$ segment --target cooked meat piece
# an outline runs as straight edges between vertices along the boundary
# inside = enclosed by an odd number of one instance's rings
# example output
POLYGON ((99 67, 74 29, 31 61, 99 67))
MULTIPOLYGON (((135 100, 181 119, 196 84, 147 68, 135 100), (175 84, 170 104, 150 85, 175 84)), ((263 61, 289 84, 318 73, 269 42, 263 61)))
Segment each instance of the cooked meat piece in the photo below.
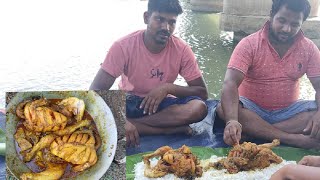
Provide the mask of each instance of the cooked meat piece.
POLYGON ((32 144, 26 139, 26 135, 23 128, 21 127, 19 127, 16 132, 14 136, 16 141, 17 141, 19 148, 20 146, 21 151, 24 151, 31 148, 32 146, 32 144))
POLYGON ((35 153, 37 153, 37 151, 42 150, 42 149, 50 146, 50 145, 56 137, 55 135, 51 134, 49 135, 45 135, 47 136, 42 137, 38 143, 32 147, 31 151, 26 153, 22 153, 22 154, 24 157, 24 161, 28 162, 29 161, 34 157, 35 153))
POLYGON ((69 126, 64 129, 57 131, 54 132, 54 134, 61 136, 70 134, 77 130, 78 129, 82 127, 88 126, 93 122, 90 120, 84 120, 80 121, 73 125, 69 126))
POLYGON ((46 170, 39 173, 24 173, 19 177, 23 180, 57 180, 61 178, 64 173, 65 169, 67 164, 56 164, 48 163, 48 166, 46 170))
POLYGON ((85 106, 85 105, 84 101, 75 97, 70 97, 65 99, 64 99, 58 104, 59 108, 59 112, 66 115, 66 116, 75 115, 75 120, 76 118, 77 122, 81 121, 84 114, 85 106))
POLYGON ((32 102, 28 102, 25 106, 24 110, 24 114, 26 118, 24 125, 27 129, 31 131, 42 132, 55 131, 59 130, 64 129, 67 123, 67 118, 62 114, 54 111, 47 107, 46 106, 48 103, 46 99, 40 99, 32 102))
POLYGON ((202 167, 198 164, 200 164, 197 158, 192 153, 189 147, 183 145, 182 147, 176 150, 171 149, 169 146, 164 146, 158 149, 154 153, 148 154, 143 156, 143 160, 146 166, 145 173, 144 171, 145 176, 153 178, 157 177, 161 177, 169 173, 173 173, 177 176, 186 178, 195 177, 200 177, 202 174, 202 167), (160 156, 160 159, 155 167, 151 167, 149 159, 155 157, 157 157, 160 156))
POLYGON ((24 119, 26 118, 24 114, 24 110, 25 106, 29 101, 30 103, 30 100, 26 100, 18 104, 16 110, 16 114, 19 118, 24 119))
POLYGON ((213 168, 219 169, 226 168, 229 173, 233 174, 243 170, 248 170, 261 169, 270 166, 271 163, 276 163, 278 164, 282 162, 281 157, 277 156, 271 149, 271 148, 280 144, 280 141, 276 139, 272 143, 268 143, 259 145, 249 142, 245 142, 240 145, 235 145, 230 151, 227 158, 224 158, 219 161, 215 163, 210 163, 206 170, 210 167, 215 167, 213 168))
POLYGON ((73 171, 78 172, 78 171, 82 171, 90 167, 96 163, 97 159, 97 156, 95 148, 94 150, 95 140, 92 131, 77 131, 70 135, 64 135, 66 136, 56 138, 54 142, 50 145, 50 149, 51 153, 75 165, 77 165, 73 167, 73 171))

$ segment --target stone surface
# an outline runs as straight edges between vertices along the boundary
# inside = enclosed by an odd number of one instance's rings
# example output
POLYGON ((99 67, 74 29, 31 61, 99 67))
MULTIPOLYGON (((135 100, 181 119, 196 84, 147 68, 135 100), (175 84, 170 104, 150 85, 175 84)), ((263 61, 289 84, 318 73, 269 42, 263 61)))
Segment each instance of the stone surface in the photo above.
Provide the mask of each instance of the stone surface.
MULTIPOLYGON (((260 16, 269 16, 272 4, 272 0, 265 0, 261 1, 253 0, 240 0, 242 1, 236 0, 224 0, 223 3, 223 12, 227 14, 239 15, 244 16, 250 15, 251 16, 255 15, 260 16)), ((320 0, 309 0, 309 2, 311 6, 310 17, 314 17, 319 16, 319 8, 320 0)))
MULTIPOLYGON (((113 161, 111 165, 107 171, 100 180, 115 179, 126 179, 126 173, 125 175, 126 166, 125 162, 126 152, 125 148, 126 143, 125 138, 125 127, 124 129, 125 121, 125 93, 121 91, 96 91, 105 101, 111 110, 112 112, 117 126, 118 140, 116 153, 113 161)), ((8 104, 10 100, 16 93, 11 92, 6 94, 6 103, 8 104)), ((13 175, 7 170, 7 179, 15 179, 13 175)))
POLYGON ((195 11, 206 12, 216 12, 214 13, 222 12, 223 10, 223 0, 190 0, 191 8, 191 10, 195 11))
MULTIPOLYGON (((220 29, 224 31, 233 31, 235 34, 234 40, 237 41, 242 39, 242 38, 259 30, 263 25, 269 18, 269 16, 243 16, 233 15, 222 13, 220 19, 220 29)), ((313 17, 315 18, 310 18, 305 21, 302 27, 302 29, 306 37, 310 38, 320 49, 320 17, 313 17)))

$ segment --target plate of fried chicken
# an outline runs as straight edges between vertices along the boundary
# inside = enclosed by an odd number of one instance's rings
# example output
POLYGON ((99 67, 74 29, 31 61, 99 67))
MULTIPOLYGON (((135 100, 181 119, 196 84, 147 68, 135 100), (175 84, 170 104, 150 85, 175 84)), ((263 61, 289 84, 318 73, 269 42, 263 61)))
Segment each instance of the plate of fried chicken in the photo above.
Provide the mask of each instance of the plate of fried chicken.
POLYGON ((6 161, 8 169, 15 176, 20 179, 99 179, 106 172, 113 160, 115 154, 117 143, 117 132, 116 125, 111 110, 102 98, 95 91, 46 91, 44 92, 19 92, 12 98, 7 106, 7 119, 6 123, 7 137, 6 161))
POLYGON ((320 155, 320 152, 311 150, 280 146, 280 141, 276 139, 271 142, 272 143, 257 144, 250 142, 246 142, 236 145, 231 148, 190 147, 184 145, 179 148, 175 149, 168 146, 164 146, 160 147, 153 152, 149 152, 133 155, 127 157, 127 179, 137 179, 141 180, 160 179, 230 179, 269 179, 272 174, 280 168, 288 164, 294 164, 304 156, 307 155, 320 155))

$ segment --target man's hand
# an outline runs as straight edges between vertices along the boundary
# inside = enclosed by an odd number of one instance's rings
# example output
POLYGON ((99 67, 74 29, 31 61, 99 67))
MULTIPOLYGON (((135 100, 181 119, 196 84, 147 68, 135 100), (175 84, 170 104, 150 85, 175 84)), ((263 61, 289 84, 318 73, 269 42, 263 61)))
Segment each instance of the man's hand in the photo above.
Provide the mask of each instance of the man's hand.
POLYGON ((125 128, 126 132, 126 143, 127 147, 132 147, 130 146, 136 147, 134 146, 139 146, 140 144, 139 134, 136 128, 130 121, 126 120, 125 128))
POLYGON ((298 163, 298 164, 303 165, 309 166, 320 167, 320 156, 304 156, 298 163))
POLYGON ((311 138, 315 138, 320 140, 320 113, 318 110, 315 115, 310 119, 305 129, 303 130, 304 134, 309 135, 310 135, 311 138))
POLYGON ((234 145, 239 144, 240 138, 241 140, 242 126, 238 121, 234 120, 229 120, 226 124, 226 126, 224 130, 224 136, 223 138, 225 143, 229 145, 234 145))
POLYGON ((159 105, 164 98, 168 95, 167 84, 162 85, 150 91, 147 95, 143 100, 140 105, 140 108, 144 108, 144 114, 148 114, 150 115, 154 113, 156 113, 157 110, 159 105))

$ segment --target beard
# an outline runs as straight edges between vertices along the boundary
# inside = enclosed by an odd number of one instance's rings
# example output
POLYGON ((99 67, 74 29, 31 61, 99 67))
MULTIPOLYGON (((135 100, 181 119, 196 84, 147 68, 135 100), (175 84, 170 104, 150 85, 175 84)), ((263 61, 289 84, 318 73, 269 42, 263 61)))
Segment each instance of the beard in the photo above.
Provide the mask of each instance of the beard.
POLYGON ((273 28, 270 28, 270 34, 271 36, 276 42, 281 43, 287 43, 292 41, 294 36, 295 35, 289 34, 291 33, 279 32, 275 32, 271 29, 273 28))
POLYGON ((157 32, 155 38, 154 38, 156 43, 158 44, 162 44, 160 45, 166 44, 170 36, 171 35, 169 31, 164 30, 160 30, 158 31, 157 32))

